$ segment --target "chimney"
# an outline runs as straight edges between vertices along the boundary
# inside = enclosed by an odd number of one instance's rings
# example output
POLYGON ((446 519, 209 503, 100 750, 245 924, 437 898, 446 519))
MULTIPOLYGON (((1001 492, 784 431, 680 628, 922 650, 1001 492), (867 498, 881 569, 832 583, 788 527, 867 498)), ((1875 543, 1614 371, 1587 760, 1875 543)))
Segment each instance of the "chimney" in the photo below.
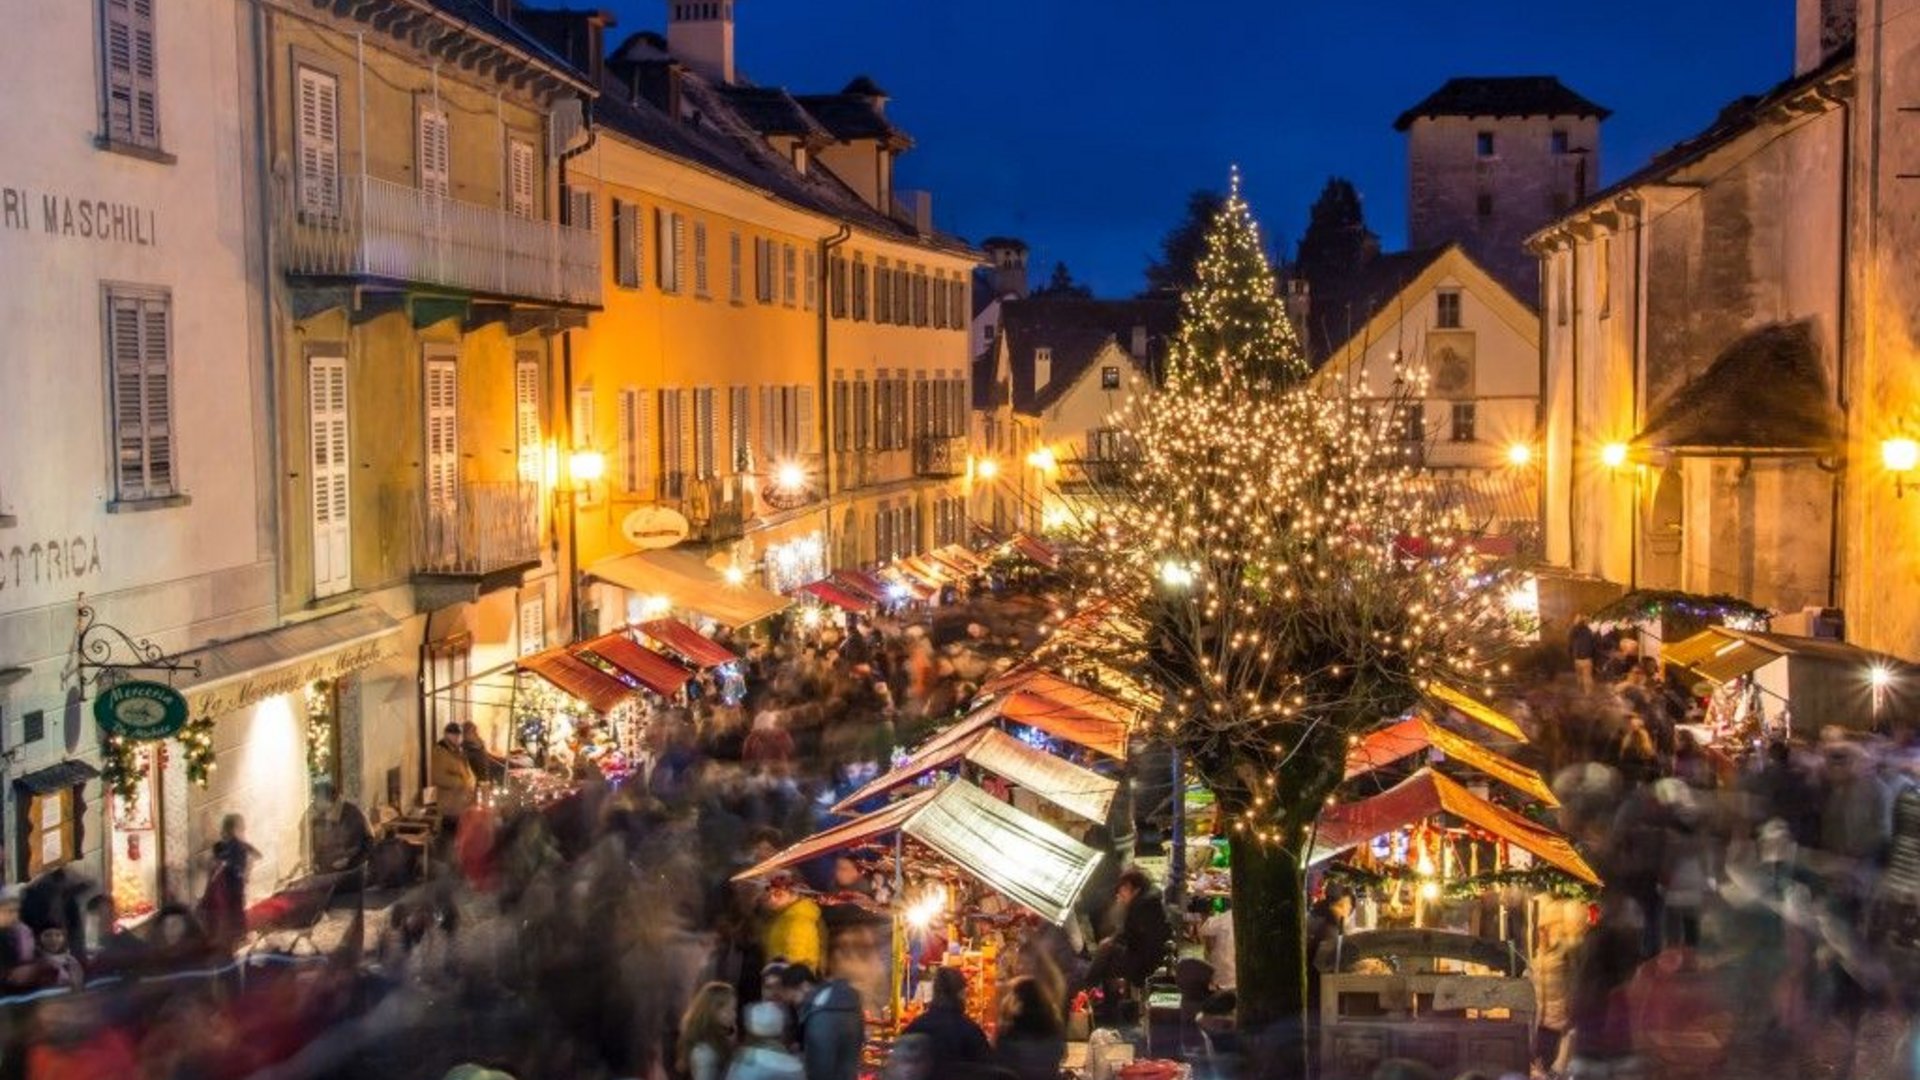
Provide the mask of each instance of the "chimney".
POLYGON ((1051 381, 1052 365, 1052 351, 1050 347, 1042 346, 1035 349, 1034 358, 1034 392, 1037 394, 1046 388, 1051 381))
POLYGON ((734 0, 668 0, 669 14, 667 40, 669 51, 689 68, 713 82, 727 84, 734 83, 734 0))
POLYGON ((1801 75, 1819 67, 1837 51, 1854 39, 1858 0, 1797 0, 1795 35, 1795 75, 1801 75))
POLYGON ((1136 325, 1132 326, 1130 353, 1135 360, 1144 363, 1147 358, 1148 337, 1147 328, 1143 325, 1136 325))

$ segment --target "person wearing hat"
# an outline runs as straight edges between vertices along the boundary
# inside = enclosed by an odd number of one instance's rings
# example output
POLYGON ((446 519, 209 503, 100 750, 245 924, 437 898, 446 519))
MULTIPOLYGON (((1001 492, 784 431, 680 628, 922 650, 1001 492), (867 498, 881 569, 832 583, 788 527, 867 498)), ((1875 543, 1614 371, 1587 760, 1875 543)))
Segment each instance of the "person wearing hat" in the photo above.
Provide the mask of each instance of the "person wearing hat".
POLYGON ((33 934, 21 920, 21 889, 17 886, 8 886, 0 890, 0 992, 10 993, 31 984, 34 976, 33 964, 36 952, 33 934))
POLYGON ((735 1055, 726 1075, 727 1080, 803 1080, 806 1075, 801 1060, 790 1051, 784 1042, 788 1017, 788 1011, 779 1004, 764 1001, 749 1005, 745 1011, 746 1041, 735 1055))
POLYGON ((431 752, 430 781, 435 790, 437 807, 446 835, 452 835, 459 818, 472 802, 477 783, 465 753, 461 724, 451 721, 444 726, 442 738, 436 742, 431 752))

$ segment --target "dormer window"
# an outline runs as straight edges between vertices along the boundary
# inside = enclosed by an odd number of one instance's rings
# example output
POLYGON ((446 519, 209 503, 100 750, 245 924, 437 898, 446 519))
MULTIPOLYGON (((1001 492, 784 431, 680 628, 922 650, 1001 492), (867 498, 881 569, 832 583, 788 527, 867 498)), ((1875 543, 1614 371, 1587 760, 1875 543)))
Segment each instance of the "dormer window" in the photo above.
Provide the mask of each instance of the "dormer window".
POLYGON ((804 175, 808 170, 808 163, 809 157, 807 148, 804 143, 795 142, 792 152, 792 162, 797 171, 804 175))

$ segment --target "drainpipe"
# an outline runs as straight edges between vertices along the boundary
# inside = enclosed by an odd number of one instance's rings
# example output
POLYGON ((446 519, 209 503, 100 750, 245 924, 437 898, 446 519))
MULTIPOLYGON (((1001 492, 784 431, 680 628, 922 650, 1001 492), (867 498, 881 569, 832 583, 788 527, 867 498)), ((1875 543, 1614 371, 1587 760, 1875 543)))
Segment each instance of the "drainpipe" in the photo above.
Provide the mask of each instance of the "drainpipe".
MULTIPOLYGON (((1836 364, 1835 385, 1842 426, 1839 461, 1831 471, 1831 491, 1828 580, 1826 594, 1826 607, 1839 607, 1842 572, 1842 517, 1845 506, 1844 493, 1847 457, 1851 449, 1851 425, 1850 395, 1848 391, 1849 309, 1852 298, 1849 286, 1851 245, 1850 240, 1851 220, 1850 170, 1843 165, 1839 187, 1839 224, 1838 297, 1835 333, 1836 364)), ((1842 163, 1853 160, 1852 138, 1853 118, 1850 101, 1843 97, 1838 103, 1841 116, 1842 163)), ((1876 51, 1879 36, 1876 32, 1876 51)))
MULTIPOLYGON (((1632 360, 1633 428, 1636 433, 1642 429, 1645 373, 1644 324, 1645 273, 1643 268, 1645 217, 1644 201, 1637 207, 1635 215, 1633 259, 1635 287, 1632 300, 1632 360)), ((1635 491, 1633 565, 1634 569, 1632 587, 1638 588, 1637 572, 1642 515, 1644 511, 1641 505, 1641 472, 1637 467, 1634 474, 1635 491)))
POLYGON ((277 281, 274 237, 276 191, 272 169, 269 46, 268 12, 258 3, 251 10, 250 31, 254 56, 254 131, 257 149, 256 176, 260 181, 259 223, 263 268, 260 297, 262 370, 258 372, 264 391, 261 404, 266 425, 267 475, 260 486, 266 501, 272 535, 269 541, 277 562, 276 597, 286 597, 293 588, 286 545, 291 530, 281 527, 283 510, 280 485, 288 474, 276 411, 278 404, 278 372, 274 310, 274 291, 277 281))
POLYGON ((820 240, 817 245, 816 276, 817 349, 820 385, 822 389, 821 402, 816 411, 816 424, 819 430, 827 505, 824 545, 829 558, 837 562, 836 549, 834 499, 841 489, 832 437, 833 383, 831 377, 829 335, 832 282, 830 271, 830 256, 833 251, 847 242, 851 235, 851 226, 842 223, 833 234, 820 240))
MULTIPOLYGON (((567 584, 568 624, 573 627, 573 641, 583 640, 588 634, 582 623, 581 595, 583 579, 578 560, 577 523, 578 498, 573 486, 570 459, 567 468, 567 584)), ((566 418, 568 448, 577 445, 577 434, 572 427, 574 386, 571 341, 572 328, 561 334, 563 387, 562 406, 558 411, 566 418)), ((591 149, 597 143, 597 131, 591 123, 590 102, 584 102, 588 139, 579 148, 561 153, 557 161, 559 190, 564 200, 567 192, 567 166, 570 159, 591 149)))

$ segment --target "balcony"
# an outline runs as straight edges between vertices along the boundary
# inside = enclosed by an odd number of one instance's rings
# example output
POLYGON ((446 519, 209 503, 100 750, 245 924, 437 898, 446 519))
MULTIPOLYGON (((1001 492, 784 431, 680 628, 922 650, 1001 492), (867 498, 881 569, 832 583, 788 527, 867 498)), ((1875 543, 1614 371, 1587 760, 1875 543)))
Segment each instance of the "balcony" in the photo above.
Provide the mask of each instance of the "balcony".
POLYGON ((962 476, 966 473, 968 456, 968 438, 963 435, 923 435, 916 438, 914 460, 915 475, 921 477, 942 478, 962 476))
POLYGON ((551 221, 518 217, 500 208, 468 203, 360 174, 342 179, 338 213, 318 214, 300 211, 290 182, 278 186, 279 255, 286 273, 296 277, 351 280, 366 279, 441 287, 494 298, 526 300, 569 306, 600 305, 599 247, 592 232, 551 221))
POLYGON ((459 484, 453 503, 436 502, 417 494, 414 498, 412 570, 415 579, 463 586, 475 595, 507 583, 516 583, 520 573, 541 563, 539 485, 514 482, 474 483, 459 484))

